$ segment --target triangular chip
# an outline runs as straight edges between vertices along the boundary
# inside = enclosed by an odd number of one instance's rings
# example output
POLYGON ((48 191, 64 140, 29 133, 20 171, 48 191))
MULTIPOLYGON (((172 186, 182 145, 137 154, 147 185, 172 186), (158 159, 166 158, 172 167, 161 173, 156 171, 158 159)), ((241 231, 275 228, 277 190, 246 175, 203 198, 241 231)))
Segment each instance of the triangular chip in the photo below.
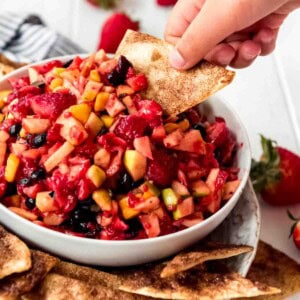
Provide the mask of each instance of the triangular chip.
POLYGON ((120 287, 120 290, 161 299, 179 299, 218 300, 245 297, 253 297, 261 295, 272 295, 280 292, 280 290, 257 282, 253 282, 244 278, 237 273, 223 272, 215 272, 193 269, 187 272, 181 273, 169 278, 160 278, 159 275, 161 270, 161 266, 156 266, 138 271, 128 272, 123 283, 120 287))
POLYGON ((202 62, 190 70, 184 71, 178 71, 171 67, 168 59, 168 55, 172 46, 164 41, 149 35, 129 30, 128 30, 117 50, 116 54, 125 56, 133 65, 136 71, 146 74, 149 84, 148 89, 144 92, 144 96, 149 99, 154 99, 160 104, 168 115, 175 115, 188 109, 200 103, 230 83, 234 76, 234 72, 226 70, 225 68, 206 62, 202 62))
POLYGON ((5 278, 0 281, 0 299, 9 299, 23 294, 28 292, 35 286, 44 279, 47 274, 53 267, 58 261, 58 259, 45 253, 36 250, 32 250, 32 265, 31 269, 25 272, 18 274, 14 274, 9 276, 5 278))
POLYGON ((35 290, 23 296, 23 299, 34 300, 46 299, 53 300, 51 299, 60 300, 91 300, 89 299, 97 300, 104 299, 109 300, 109 299, 113 300, 118 299, 127 300, 131 300, 144 299, 135 295, 105 287, 100 285, 94 285, 89 282, 85 282, 53 273, 50 273, 45 279, 35 290))
POLYGON ((242 246, 228 245, 211 243, 211 244, 200 245, 189 250, 182 252, 175 256, 172 260, 168 262, 166 266, 162 271, 160 275, 163 278, 169 277, 192 268, 206 261, 214 260, 223 259, 238 255, 244 253, 249 252, 253 250, 253 248, 248 246, 242 246))
POLYGON ((8 233, 1 225, 0 227, 0 254, 1 252, 0 259, 0 279, 5 277, 14 273, 18 273, 23 272, 27 270, 31 267, 31 256, 30 251, 26 244, 18 238, 12 234, 8 233))
MULTIPOLYGON (((283 253, 275 249, 269 245, 261 241, 260 240, 257 252, 256 257, 251 267, 247 276, 249 279, 254 280, 264 281, 266 284, 278 287, 280 287, 282 294, 272 296, 272 300, 280 300, 285 299, 289 296, 300 292, 300 265, 296 262, 283 253)), ((264 297, 260 297, 256 299, 262 300, 266 300, 271 298, 264 297)))
POLYGON ((100 285, 113 288, 119 287, 120 281, 117 276, 109 273, 90 268, 62 261, 60 261, 54 268, 52 272, 64 276, 83 281, 88 282, 93 285, 100 285))

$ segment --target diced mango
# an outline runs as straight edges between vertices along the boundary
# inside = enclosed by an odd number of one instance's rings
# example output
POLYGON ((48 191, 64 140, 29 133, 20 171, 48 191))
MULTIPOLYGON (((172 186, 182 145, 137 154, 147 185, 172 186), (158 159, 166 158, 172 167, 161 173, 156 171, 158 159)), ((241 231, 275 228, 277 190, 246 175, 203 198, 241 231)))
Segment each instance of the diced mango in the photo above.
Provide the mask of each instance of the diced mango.
POLYGON ((30 133, 31 134, 38 134, 46 132, 47 130, 51 125, 51 123, 49 119, 40 119, 28 118, 24 118, 22 121, 22 126, 26 132, 30 133))
POLYGON ((112 125, 114 121, 114 118, 108 115, 103 115, 102 117, 101 115, 101 120, 102 120, 105 126, 105 127, 110 128, 112 125))
POLYGON ((187 120, 189 119, 186 119, 182 120, 182 121, 178 123, 178 126, 183 132, 189 129, 190 125, 189 121, 187 120))
POLYGON ((83 124, 85 124, 87 121, 89 117, 91 110, 90 106, 88 104, 82 103, 83 104, 79 104, 70 106, 69 110, 75 118, 81 122, 83 124))
POLYGON ((4 142, 0 142, 0 165, 1 167, 4 163, 6 154, 7 147, 7 144, 4 142))
POLYGON ((172 133, 174 131, 179 128, 178 124, 174 123, 166 123, 164 126, 165 129, 168 134, 172 133))
POLYGON ((61 87, 63 83, 63 80, 60 78, 54 78, 51 82, 49 86, 49 87, 52 91, 58 87, 61 87))
POLYGON ((10 210, 22 217, 28 220, 33 221, 37 220, 38 218, 38 216, 24 209, 17 207, 9 207, 10 210))
POLYGON ((4 114, 0 113, 0 124, 4 119, 5 118, 4 114))
POLYGON ((103 211, 110 211, 112 208, 112 203, 111 198, 107 189, 100 189, 93 192, 92 197, 93 199, 101 209, 103 211))
POLYGON ((111 158, 111 153, 107 150, 105 148, 101 148, 95 153, 94 158, 94 164, 95 164, 100 167, 105 169, 109 166, 111 158))
POLYGON ((64 68, 59 68, 55 67, 53 70, 53 73, 58 76, 61 76, 59 75, 67 70, 64 68))
POLYGON ((25 138, 27 134, 25 129, 23 128, 22 127, 19 133, 19 135, 21 138, 25 138))
POLYGON ((98 71, 96 70, 91 70, 90 72, 89 79, 93 81, 100 82, 101 82, 101 78, 98 71))
POLYGON ((106 92, 101 92, 97 94, 96 100, 94 105, 94 109, 97 113, 99 111, 103 111, 105 108, 107 102, 109 98, 110 94, 106 92))
POLYGON ((89 80, 84 90, 83 97, 82 95, 83 100, 88 101, 94 101, 100 89, 103 85, 104 84, 95 81, 89 80))
POLYGON ((12 153, 8 155, 7 164, 5 170, 5 180, 8 182, 13 182, 15 178, 19 165, 20 161, 18 157, 14 154, 12 153))
POLYGON ((4 91, 0 91, 0 108, 1 110, 4 106, 6 104, 8 95, 13 91, 9 90, 2 90, 4 91))
POLYGON ((10 137, 9 133, 3 130, 0 130, 0 142, 6 142, 10 137))
POLYGON ((102 169, 95 165, 93 165, 88 169, 87 174, 87 178, 89 178, 98 189, 104 182, 106 178, 106 174, 102 169))
POLYGON ((86 123, 85 124, 85 129, 89 130, 90 136, 95 137, 99 132, 104 125, 103 121, 93 112, 91 113, 90 113, 89 117, 86 123))
POLYGON ((134 209, 130 207, 129 206, 128 201, 128 197, 124 197, 119 201, 119 205, 123 216, 126 220, 136 217, 140 212, 139 211, 134 209))
POLYGON ((48 212, 55 211, 59 208, 58 207, 55 200, 51 195, 51 191, 44 191, 46 192, 41 192, 37 193, 36 198, 36 207, 43 213, 48 212))

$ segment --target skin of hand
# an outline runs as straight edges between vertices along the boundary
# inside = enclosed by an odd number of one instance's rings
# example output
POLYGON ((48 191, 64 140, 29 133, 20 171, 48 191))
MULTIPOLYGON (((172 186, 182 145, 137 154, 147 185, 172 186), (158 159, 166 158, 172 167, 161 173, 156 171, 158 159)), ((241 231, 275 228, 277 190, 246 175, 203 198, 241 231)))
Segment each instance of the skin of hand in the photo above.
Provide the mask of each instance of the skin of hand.
POLYGON ((180 70, 189 69, 197 63, 203 58, 209 61, 225 66, 229 65, 235 68, 243 68, 248 66, 260 55, 266 55, 270 53, 274 50, 279 29, 283 22, 290 12, 300 7, 300 0, 179 0, 172 11, 167 23, 165 31, 165 40, 175 46, 173 50, 170 54, 170 62, 173 67, 180 70))

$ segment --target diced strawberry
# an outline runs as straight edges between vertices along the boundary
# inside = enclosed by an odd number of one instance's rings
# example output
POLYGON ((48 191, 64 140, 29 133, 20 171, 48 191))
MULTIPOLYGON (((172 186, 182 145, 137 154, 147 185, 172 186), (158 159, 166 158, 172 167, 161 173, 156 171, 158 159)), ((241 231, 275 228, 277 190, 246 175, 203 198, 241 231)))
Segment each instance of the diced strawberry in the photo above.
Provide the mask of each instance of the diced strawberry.
POLYGON ((177 2, 177 0, 156 0, 157 4, 161 6, 171 6, 176 4, 177 2))
POLYGON ((162 187, 166 186, 170 186, 177 173, 177 161, 175 157, 166 153, 166 152, 162 150, 159 151, 155 150, 157 151, 153 151, 153 159, 148 162, 147 174, 146 176, 148 180, 153 180, 155 184, 162 187))
POLYGON ((138 116, 140 116, 144 118, 147 122, 151 128, 153 128, 162 125, 162 117, 163 111, 161 106, 156 102, 152 100, 141 100, 136 102, 136 103, 138 110, 138 116))
POLYGON ((229 130, 227 127, 225 122, 224 121, 222 122, 216 122, 208 126, 208 127, 206 130, 208 140, 216 146, 216 147, 220 147, 225 144, 228 138, 229 134, 229 130))
POLYGON ((14 89, 18 89, 17 90, 25 86, 26 86, 30 85, 30 81, 28 75, 27 77, 15 78, 9 78, 8 80, 11 85, 14 89))
POLYGON ((40 95, 30 98, 29 101, 34 112, 36 114, 40 117, 43 117, 48 118, 52 120, 56 119, 62 112, 65 109, 72 105, 76 104, 77 100, 75 96, 70 94, 54 93, 46 93, 41 95, 40 95))
POLYGON ((5 192, 6 192, 7 184, 7 183, 4 176, 5 170, 5 166, 1 166, 3 167, 0 167, 0 197, 4 196, 5 192))
POLYGON ((151 139, 155 141, 159 141, 161 142, 166 137, 166 133, 165 129, 163 125, 159 125, 161 126, 154 127, 153 130, 152 134, 151 139))
POLYGON ((80 66, 83 61, 83 59, 78 56, 76 56, 68 67, 67 69, 69 70, 76 69, 80 69, 80 66))
POLYGON ((111 152, 120 151, 125 151, 127 145, 125 141, 122 139, 118 137, 113 133, 108 133, 99 137, 98 138, 98 143, 102 146, 107 150, 111 152))
POLYGON ((47 141, 51 143, 54 142, 60 141, 64 141, 65 140, 61 137, 60 132, 63 126, 64 125, 56 123, 48 130, 47 135, 47 141))
POLYGON ((127 116, 121 117, 114 130, 114 133, 121 138, 131 145, 132 145, 133 141, 135 138, 143 136, 148 125, 146 120, 143 118, 139 116, 133 115, 129 115, 131 116, 127 116))
POLYGON ((63 66, 62 62, 58 60, 51 60, 51 61, 42 65, 36 66, 33 67, 39 72, 39 73, 43 75, 44 74, 50 71, 54 68, 57 67, 59 68, 63 66))
POLYGON ((148 87, 148 82, 146 76, 143 74, 138 74, 134 76, 127 79, 126 82, 135 92, 138 92, 144 90, 148 87))

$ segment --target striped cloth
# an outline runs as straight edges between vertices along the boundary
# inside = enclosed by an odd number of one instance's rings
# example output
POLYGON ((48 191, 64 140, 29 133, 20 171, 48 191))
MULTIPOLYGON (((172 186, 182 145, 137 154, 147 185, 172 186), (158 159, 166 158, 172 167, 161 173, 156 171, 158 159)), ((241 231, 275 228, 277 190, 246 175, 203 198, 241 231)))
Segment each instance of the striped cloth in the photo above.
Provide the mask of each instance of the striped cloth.
POLYGON ((21 62, 25 63, 39 61, 46 58, 70 54, 83 53, 85 51, 67 38, 59 34, 53 30, 47 27, 39 17, 34 15, 23 15, 12 13, 0 13, 0 52, 13 61, 21 62))

